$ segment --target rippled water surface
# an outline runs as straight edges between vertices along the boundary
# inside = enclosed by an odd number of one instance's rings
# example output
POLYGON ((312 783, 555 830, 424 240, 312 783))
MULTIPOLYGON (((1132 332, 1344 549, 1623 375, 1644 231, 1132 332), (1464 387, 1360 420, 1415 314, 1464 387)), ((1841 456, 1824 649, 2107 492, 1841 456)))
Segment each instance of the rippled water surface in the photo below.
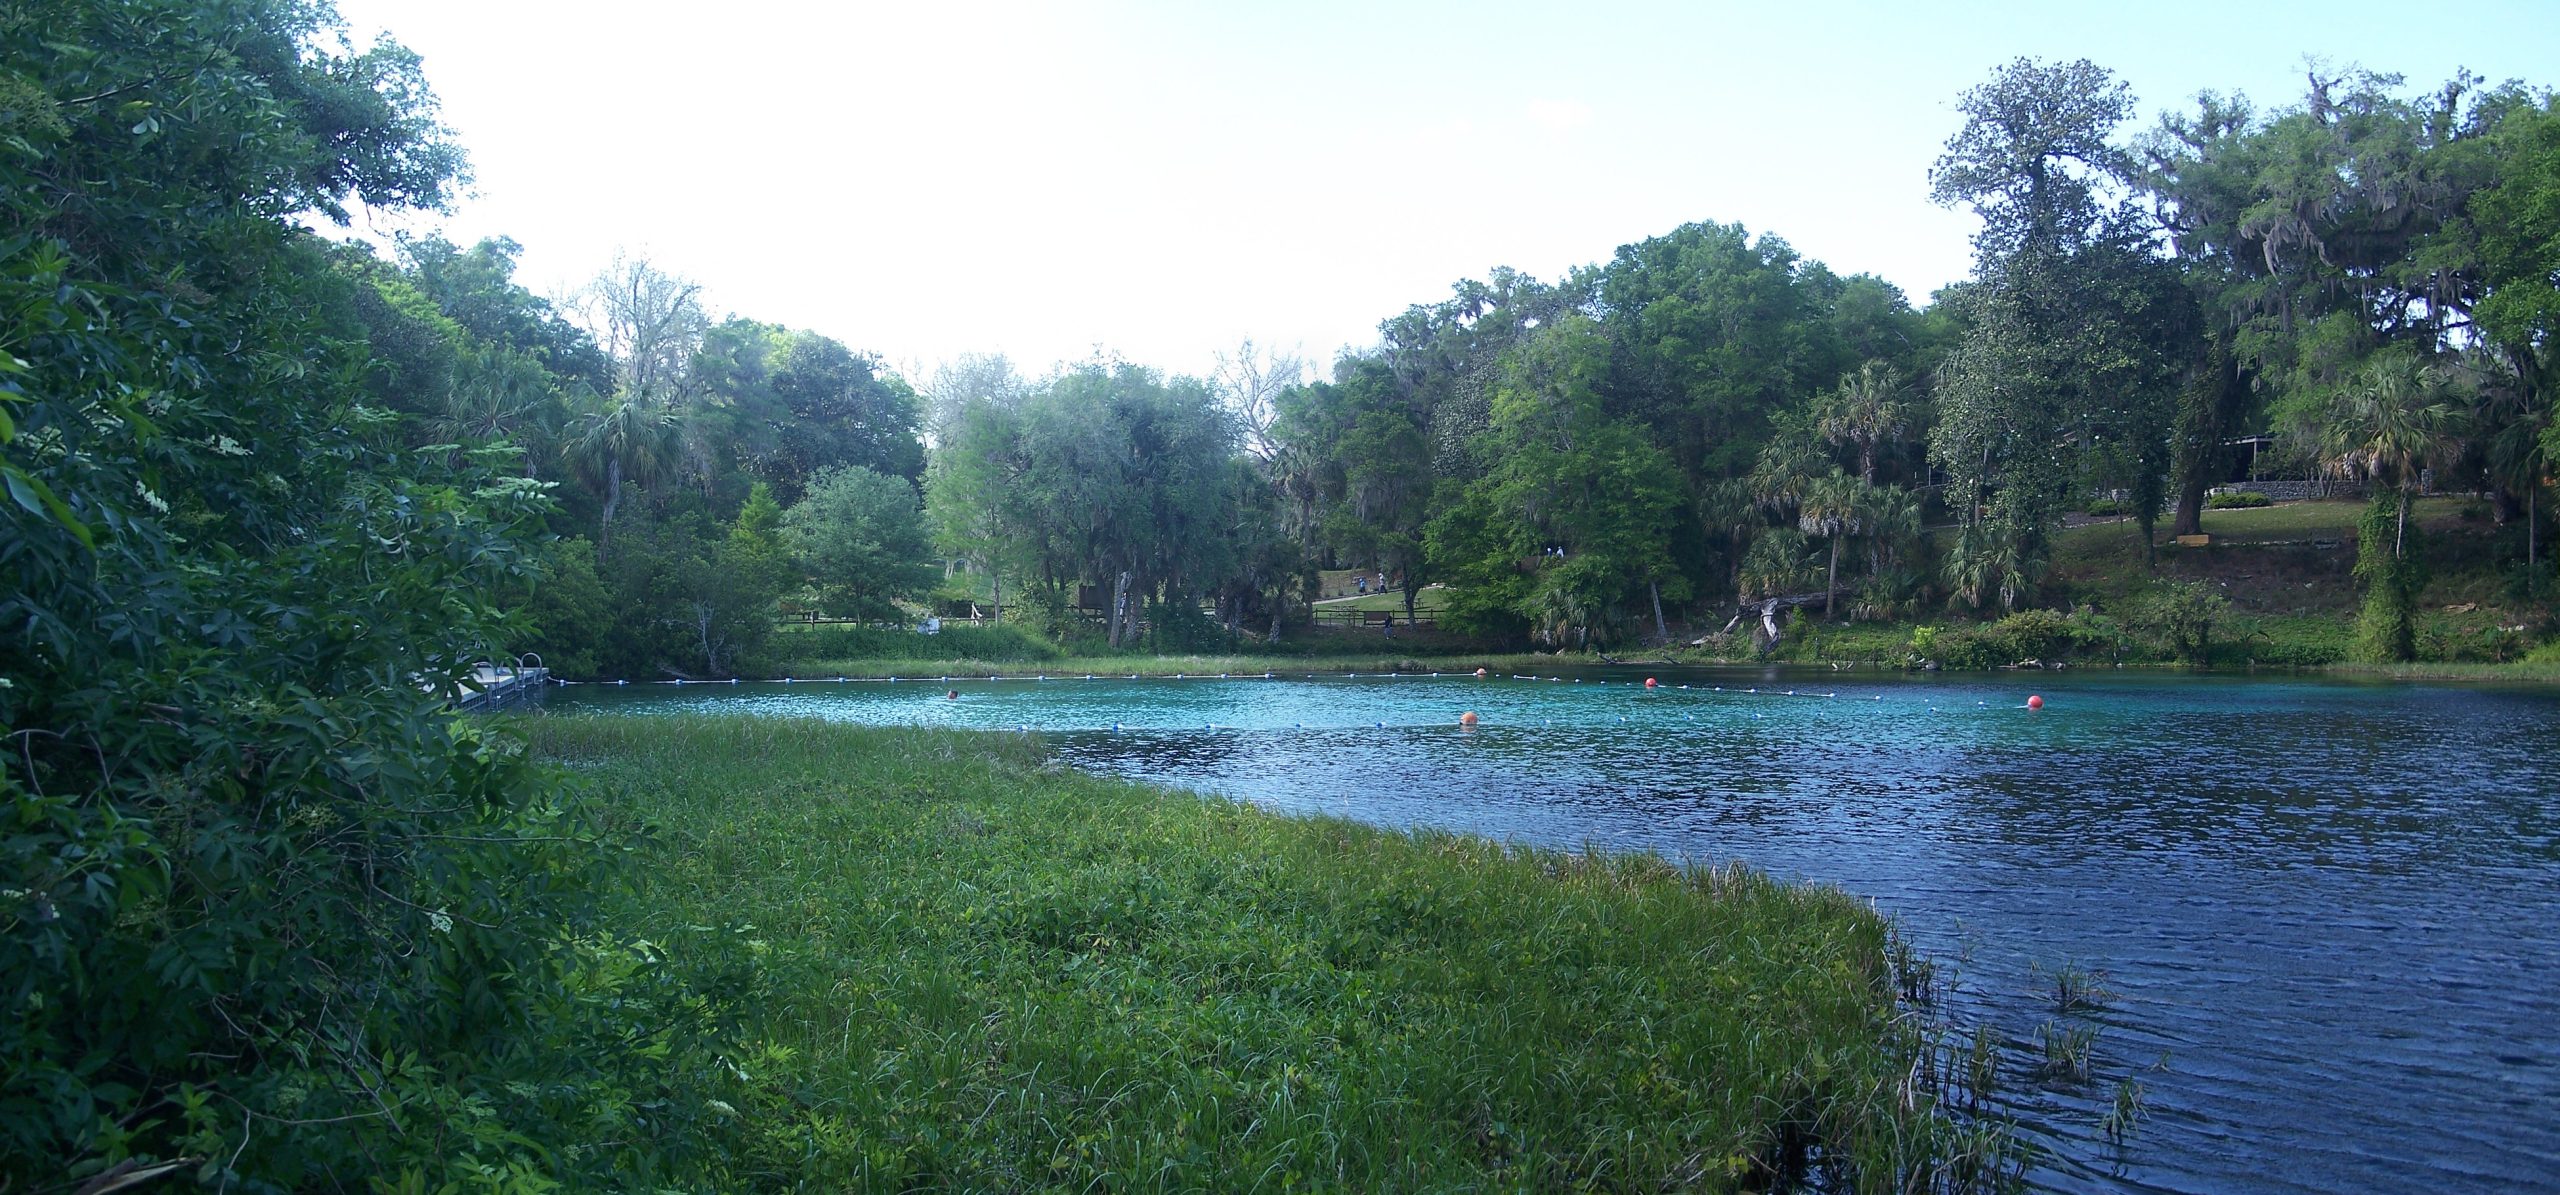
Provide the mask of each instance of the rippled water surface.
POLYGON ((2560 693, 2544 689, 2040 674, 1945 680, 1853 674, 1652 670, 1664 687, 1643 690, 1644 671, 1612 669, 1541 679, 1406 676, 877 682, 559 688, 546 698, 552 710, 639 714, 703 709, 1038 731, 1072 764, 1389 826, 1436 826, 1545 845, 1645 849, 1688 860, 1742 859, 1783 877, 1826 881, 1873 899, 1959 974, 1962 1007, 2018 1045, 2011 1108, 2050 1152, 2041 1185, 2123 1191, 2560 1190, 2560 693), (2067 963, 2108 972, 2092 1085, 2048 1088, 2024 1072, 2035 1028, 2056 1015, 2042 978, 2067 963), (2149 1117, 2125 1148, 2107 1144, 2096 1122, 2117 1083, 2141 1083, 2149 1117))

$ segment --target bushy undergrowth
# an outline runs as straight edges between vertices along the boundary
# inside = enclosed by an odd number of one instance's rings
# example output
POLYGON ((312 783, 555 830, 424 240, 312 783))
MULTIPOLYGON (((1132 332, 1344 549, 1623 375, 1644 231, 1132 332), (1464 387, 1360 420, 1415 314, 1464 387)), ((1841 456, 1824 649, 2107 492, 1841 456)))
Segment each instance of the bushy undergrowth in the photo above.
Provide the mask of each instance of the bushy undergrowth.
POLYGON ((938 634, 927 635, 910 628, 841 624, 828 624, 785 628, 771 644, 781 663, 823 659, 968 659, 1002 663, 1056 660, 1066 653, 1055 643, 1013 623, 980 626, 946 623, 938 634))
POLYGON ((2272 506, 2272 501, 2266 494, 2254 491, 2227 491, 2209 495, 2206 500, 2206 508, 2215 510, 2261 508, 2272 506))
POLYGON ((1937 1189, 1990 1180, 2009 1155, 1941 1115, 1932 1092, 1912 1088, 1920 1043, 1894 1012, 1882 921, 1838 891, 1776 884, 1744 869, 1680 870, 1651 857, 1531 853, 1475 839, 1302 819, 1042 767, 1033 741, 754 719, 528 719, 537 751, 586 775, 602 805, 664 828, 638 922, 674 926, 722 915, 753 921, 771 983, 741 1114, 752 1137, 753 1185, 829 1190, 1324 1187, 1349 1190, 1762 1188, 1817 1173, 1842 1190, 1937 1189))

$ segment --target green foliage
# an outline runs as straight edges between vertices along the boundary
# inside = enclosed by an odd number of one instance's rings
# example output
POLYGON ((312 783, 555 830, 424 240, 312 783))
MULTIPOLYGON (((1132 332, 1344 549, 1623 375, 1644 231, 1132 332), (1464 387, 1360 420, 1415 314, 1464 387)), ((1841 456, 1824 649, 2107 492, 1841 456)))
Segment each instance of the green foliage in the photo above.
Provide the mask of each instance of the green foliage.
POLYGON ((0 14, 0 214, 0 473, 10 500, 0 504, 0 721, 11 729, 0 786, 0 1147, 0 1188, 114 1190, 174 1171, 214 1189, 332 1190, 378 1176, 429 1190, 513 1175, 518 1188, 726 1187, 724 1126, 694 1112, 721 1090, 728 1015, 753 997, 600 923, 614 856, 518 744, 457 719, 446 707, 461 677, 509 631, 489 597, 519 590, 546 502, 513 448, 419 442, 460 331, 408 289, 319 242, 301 221, 442 202, 461 165, 407 50, 331 51, 326 7, 291 3, 31 3, 0 14))
POLYGON ((1987 628, 1986 634, 1991 644, 2011 661, 2058 659, 2088 641, 2085 631, 2066 614, 2050 610, 2030 608, 2008 615, 1987 628))
POLYGON ((1066 654, 1052 639, 1014 623, 977 627, 946 622, 939 633, 930 636, 908 627, 840 625, 825 625, 785 628, 774 643, 778 658, 770 671, 783 675, 795 675, 794 668, 801 661, 888 659, 937 660, 944 659, 1010 663, 1057 661, 1066 654))
POLYGON ((2373 664, 2412 660, 2416 649, 2414 620, 2416 595, 2424 580, 2419 557, 2399 552, 2401 528, 2405 525, 2405 493, 2378 489, 2358 525, 2358 556, 2354 571, 2365 592, 2356 623, 2355 659, 2373 664))
POLYGON ((2153 637, 2167 653, 2190 664, 2203 665, 2211 662, 2215 625, 2231 617, 2230 603, 2212 587, 2200 581, 2162 581, 2135 599, 2126 617, 2129 623, 2153 637))
POLYGON ((2241 509, 2266 507, 2272 505, 2272 501, 2266 494, 2254 491, 2227 491, 2209 495, 2206 502, 2207 509, 2241 509))
POLYGON ((2123 501, 2110 498, 2093 499, 2083 506, 2083 513, 2094 518, 2121 517, 2131 512, 2131 507, 2123 501))
POLYGON ((781 516, 781 535, 799 566, 817 587, 820 611, 832 616, 865 619, 897 619, 901 603, 926 595, 941 578, 916 491, 908 481, 859 466, 829 468, 818 473, 808 486, 807 496, 781 516))
POLYGON ((1167 1188, 1227 1188, 1241 1175, 1366 1191, 1528 1185, 1739 1186, 1813 1181, 1843 1192, 1965 1187, 1957 1123, 1917 1074, 1923 1045, 1895 1013, 1885 925, 1862 902, 1735 868, 1683 869, 1646 855, 1562 854, 1306 819, 1044 767, 1029 741, 762 718, 531 719, 542 756, 572 765, 615 807, 667 827, 648 854, 652 925, 743 916, 769 944, 749 1089, 729 1099, 753 1141, 731 1189, 1077 1188, 1140 1172, 1167 1188))

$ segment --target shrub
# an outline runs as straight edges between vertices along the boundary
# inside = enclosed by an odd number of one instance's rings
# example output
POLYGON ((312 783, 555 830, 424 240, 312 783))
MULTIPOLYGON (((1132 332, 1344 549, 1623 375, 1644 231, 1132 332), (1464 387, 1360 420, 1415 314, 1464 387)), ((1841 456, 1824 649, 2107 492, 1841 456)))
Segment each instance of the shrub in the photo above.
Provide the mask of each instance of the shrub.
POLYGON ((2207 509, 2231 509, 2268 507, 2273 501, 2263 493, 2252 491, 2226 491, 2209 495, 2206 502, 2207 509))
POLYGON ((2089 502, 2084 508, 2084 513, 2092 517, 2106 518, 2127 516, 2133 512, 2130 505, 2120 500, 2109 498, 2101 498, 2089 502))
POLYGON ((2203 581, 2162 581, 2135 599, 2128 612, 2132 625, 2152 636, 2165 652, 2190 664, 2203 665, 2210 662, 2215 625, 2230 614, 2230 602, 2203 581))
POLYGON ((2064 614, 2047 609, 2027 609, 2008 615, 1985 630, 1984 635, 1994 653, 2008 657, 1997 662, 2006 664, 2028 659, 2047 660, 2068 655, 2083 642, 2086 633, 2064 614))

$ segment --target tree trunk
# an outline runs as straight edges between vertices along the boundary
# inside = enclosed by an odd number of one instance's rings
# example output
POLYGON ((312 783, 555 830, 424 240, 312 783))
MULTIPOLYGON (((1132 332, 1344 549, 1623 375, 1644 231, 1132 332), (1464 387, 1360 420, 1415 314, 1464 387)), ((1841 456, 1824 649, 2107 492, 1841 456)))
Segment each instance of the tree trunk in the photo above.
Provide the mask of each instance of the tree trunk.
POLYGON ((610 527, 618 507, 621 485, 621 464, 617 456, 608 455, 607 466, 607 491, 606 500, 601 512, 599 539, 600 549, 610 541, 610 527))
POLYGON ((1831 538, 1831 548, 1826 589, 1826 613, 1829 619, 1835 622, 1839 620, 1839 612, 1836 599, 1837 583, 1837 576, 1841 544, 1841 536, 1835 533, 1831 538))
POLYGON ((2410 505, 2410 497, 2408 489, 2404 487, 2400 490, 2394 546, 2394 561, 2403 559, 2406 523, 2410 505))
POLYGON ((1658 582, 1649 582, 1649 588, 1657 631, 1658 641, 1669 642, 1669 636, 1659 594, 1658 582))
POLYGON ((1107 645, 1117 650, 1122 644, 1122 628, 1131 574, 1124 570, 1117 574, 1112 601, 1108 617, 1107 645))
POLYGON ((2226 458, 2224 441, 2248 396, 2248 388, 2237 358, 2223 338, 2218 336, 2209 346, 2203 368, 2210 373, 2193 379, 2182 397, 2177 430, 2179 489, 2172 535, 2199 535, 2206 490, 2211 487, 2226 458))
POLYGON ((991 622, 996 625, 1002 625, 1001 575, 1000 570, 990 568, 990 572, 992 587, 992 604, 995 611, 991 622))

